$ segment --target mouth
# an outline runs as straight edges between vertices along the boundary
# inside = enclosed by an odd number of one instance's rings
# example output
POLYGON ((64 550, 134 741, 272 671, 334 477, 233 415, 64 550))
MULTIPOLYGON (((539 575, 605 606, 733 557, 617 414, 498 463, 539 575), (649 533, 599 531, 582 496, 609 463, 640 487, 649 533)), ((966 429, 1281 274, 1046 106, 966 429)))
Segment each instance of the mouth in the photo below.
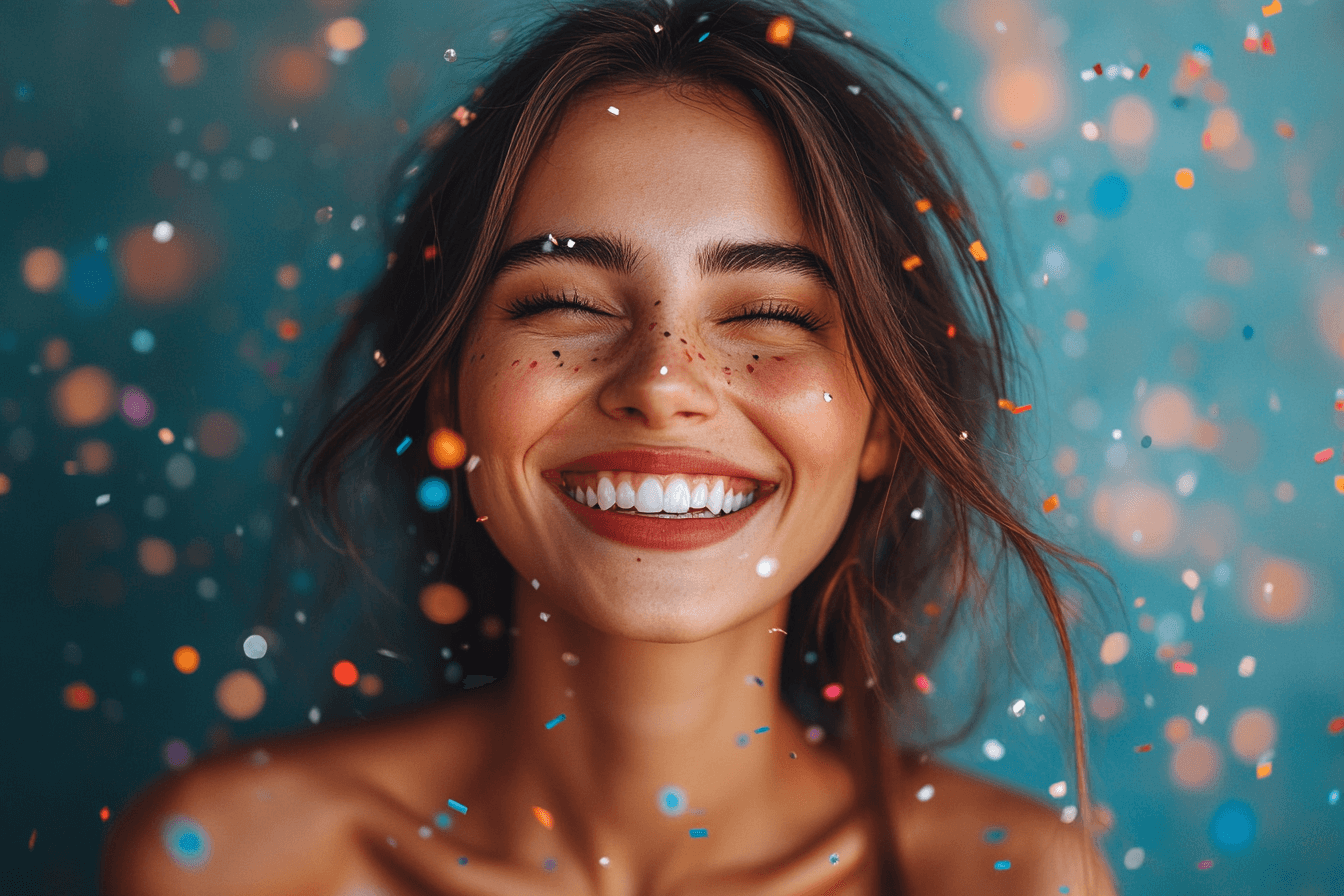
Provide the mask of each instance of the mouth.
POLYGON ((627 471, 568 471, 547 477, 555 487, 565 505, 591 532, 625 545, 653 550, 683 551, 706 547, 724 540, 741 531, 777 489, 778 484, 732 476, 675 473, 661 476, 627 471))

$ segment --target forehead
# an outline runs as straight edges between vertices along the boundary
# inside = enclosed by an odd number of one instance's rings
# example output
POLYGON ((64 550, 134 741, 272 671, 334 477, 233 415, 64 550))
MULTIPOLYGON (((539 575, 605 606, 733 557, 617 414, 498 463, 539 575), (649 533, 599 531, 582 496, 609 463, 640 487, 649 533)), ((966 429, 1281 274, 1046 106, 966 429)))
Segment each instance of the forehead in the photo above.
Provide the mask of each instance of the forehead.
POLYGON ((805 223, 779 139, 743 96, 729 88, 596 87, 573 97, 528 168, 510 218, 509 237, 514 239, 537 232, 618 231, 635 243, 653 244, 672 239, 692 244, 723 237, 763 237, 804 242, 805 223))

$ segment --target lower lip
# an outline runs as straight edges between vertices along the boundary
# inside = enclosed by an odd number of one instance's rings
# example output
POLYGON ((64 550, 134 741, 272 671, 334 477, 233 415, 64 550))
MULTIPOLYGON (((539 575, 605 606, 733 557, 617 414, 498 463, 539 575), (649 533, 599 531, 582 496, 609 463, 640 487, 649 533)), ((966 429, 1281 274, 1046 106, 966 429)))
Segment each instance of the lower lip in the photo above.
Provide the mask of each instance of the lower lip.
POLYGON ((616 542, 634 547, 652 550, 681 551, 694 550, 716 544, 727 539, 741 531, 765 502, 769 500, 777 488, 762 495, 759 489, 753 504, 726 516, 711 518, 670 519, 647 517, 601 510, 576 501, 557 487, 561 498, 582 523, 595 533, 616 542))

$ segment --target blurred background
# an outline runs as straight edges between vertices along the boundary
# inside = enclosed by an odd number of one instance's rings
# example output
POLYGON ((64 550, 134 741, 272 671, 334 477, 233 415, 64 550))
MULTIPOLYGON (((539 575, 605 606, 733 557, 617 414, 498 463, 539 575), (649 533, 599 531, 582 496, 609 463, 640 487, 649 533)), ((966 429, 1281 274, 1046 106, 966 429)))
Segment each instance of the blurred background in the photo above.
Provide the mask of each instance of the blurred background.
MULTIPOLYGON (((449 646, 406 658, 367 633, 347 606, 318 634, 301 609, 315 582, 302 565, 278 573, 292 606, 281 626, 265 626, 257 607, 286 496, 280 475, 298 407, 350 304, 386 263, 383 196, 403 148, 468 97, 510 35, 544 8, 501 0, 278 0, 102 0, 6 1, 0 29, 0 623, 7 634, 0 875, 4 893, 92 894, 103 831, 135 790, 212 749, 252 737, 383 712, 417 699, 424 670, 470 686, 449 646)), ((990 158, 1014 239, 986 235, 990 256, 1021 268, 1004 287, 1038 371, 1036 394, 1007 396, 1037 431, 1030 461, 1046 527, 1113 573, 1125 608, 1094 619, 1079 639, 1096 797, 1112 827, 1105 844, 1124 893, 1344 893, 1344 629, 1340 606, 1344 473, 1344 6, 1332 0, 952 0, 935 3, 858 0, 834 5, 845 27, 891 52, 931 86, 990 158)), ((1057 661, 1003 692, 948 760, 1070 810, 1076 789, 1061 744, 1057 661)), ((929 672, 931 698, 954 714, 968 684, 954 662, 929 672)), ((408 597, 409 612, 440 622, 456 612, 438 597, 408 597)))

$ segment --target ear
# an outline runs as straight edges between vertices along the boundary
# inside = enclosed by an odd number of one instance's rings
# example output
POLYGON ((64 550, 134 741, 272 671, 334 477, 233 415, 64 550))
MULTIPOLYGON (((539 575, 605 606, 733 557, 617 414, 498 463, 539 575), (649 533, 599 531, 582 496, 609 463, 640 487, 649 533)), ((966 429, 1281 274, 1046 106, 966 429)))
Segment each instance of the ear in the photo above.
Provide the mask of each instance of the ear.
POLYGON ((893 471, 899 455, 900 442, 890 418, 883 408, 874 408, 860 459, 858 474, 860 481, 868 482, 882 475, 890 475, 893 471))

